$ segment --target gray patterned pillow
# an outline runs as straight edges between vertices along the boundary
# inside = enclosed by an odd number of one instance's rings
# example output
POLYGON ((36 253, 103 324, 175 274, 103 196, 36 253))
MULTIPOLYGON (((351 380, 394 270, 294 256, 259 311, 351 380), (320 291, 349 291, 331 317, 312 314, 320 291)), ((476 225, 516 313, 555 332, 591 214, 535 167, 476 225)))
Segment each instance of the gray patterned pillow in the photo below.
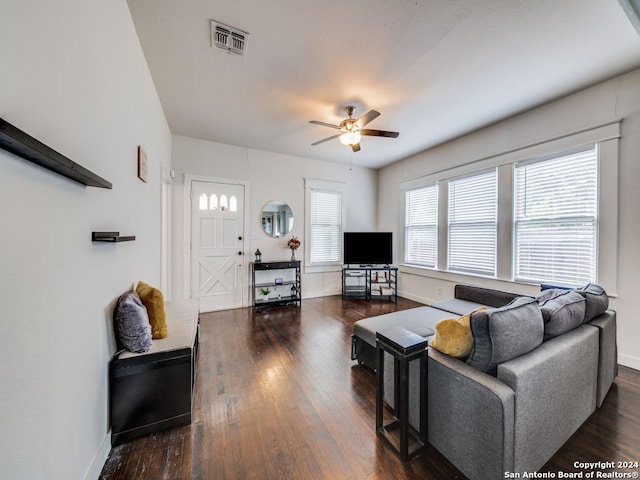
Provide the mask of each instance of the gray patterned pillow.
POLYGON ((585 299, 576 291, 557 290, 558 294, 549 298, 541 294, 537 300, 540 306, 544 322, 544 339, 545 341, 575 328, 582 324, 585 316, 585 299))
POLYGON ((495 376, 499 364, 529 352, 538 347, 543 341, 544 328, 542 315, 539 307, 534 298, 530 297, 519 297, 503 307, 473 312, 471 316, 471 326, 474 343, 472 352, 466 361, 469 365, 479 370, 495 376))
POLYGON ((119 350, 120 349, 125 349, 135 353, 141 353, 148 352, 151 348, 152 343, 151 328, 148 316, 147 311, 140 298, 136 292, 130 291, 120 296, 117 303, 114 313, 114 329, 119 350))
POLYGON ((594 283, 590 283, 583 287, 575 290, 577 292, 584 297, 586 301, 584 322, 588 322, 605 312, 608 308, 609 304, 609 299, 607 294, 602 287, 594 283))

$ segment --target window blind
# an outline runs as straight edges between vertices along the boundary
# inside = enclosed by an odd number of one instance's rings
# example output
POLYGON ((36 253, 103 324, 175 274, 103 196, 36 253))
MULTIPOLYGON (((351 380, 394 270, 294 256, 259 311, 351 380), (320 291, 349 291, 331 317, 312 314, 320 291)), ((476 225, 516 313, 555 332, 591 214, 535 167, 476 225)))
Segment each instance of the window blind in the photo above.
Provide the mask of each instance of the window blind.
POLYGON ((587 150, 558 156, 554 158, 535 162, 525 162, 515 165, 515 269, 514 276, 516 280, 554 283, 572 286, 582 285, 596 280, 597 250, 597 225, 598 193, 597 148, 593 146, 587 150))
POLYGON ((448 270, 452 271, 492 276, 496 275, 497 221, 497 177, 496 168, 488 172, 449 181, 448 230, 448 270))
POLYGON ((342 193, 316 190, 311 190, 310 210, 311 214, 311 228, 310 251, 311 263, 342 262, 342 244, 341 240, 342 230, 342 193))
POLYGON ((438 239, 437 235, 438 211, 438 186, 435 184, 430 186, 416 189, 405 192, 405 237, 404 241, 405 263, 422 266, 435 268, 437 264, 437 253, 438 239))

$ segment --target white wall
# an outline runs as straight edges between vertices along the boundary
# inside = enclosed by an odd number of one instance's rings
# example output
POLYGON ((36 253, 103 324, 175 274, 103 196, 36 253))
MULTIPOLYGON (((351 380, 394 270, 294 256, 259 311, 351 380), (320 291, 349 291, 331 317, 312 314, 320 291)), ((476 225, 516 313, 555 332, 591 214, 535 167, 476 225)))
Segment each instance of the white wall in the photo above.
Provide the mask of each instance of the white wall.
MULTIPOLYGON (((305 178, 343 182, 348 184, 347 229, 357 231, 376 230, 377 190, 377 171, 360 167, 284 155, 173 135, 173 167, 176 172, 173 193, 174 206, 173 215, 173 291, 175 297, 184 296, 188 284, 184 277, 185 233, 184 174, 238 180, 248 183, 247 224, 245 228, 245 281, 248 275, 248 262, 253 260, 257 248, 261 249, 263 260, 287 260, 291 257, 285 240, 268 237, 260 228, 260 214, 263 206, 273 200, 285 201, 293 209, 294 223, 292 234, 304 241, 305 178)), ((339 271, 323 273, 309 273, 303 271, 302 292, 304 298, 326 295, 341 293, 341 276, 339 271)), ((296 258, 303 260, 304 247, 296 252, 296 258)))
POLYGON ((85 187, 0 149, 0 302, 1 308, 0 345, 3 360, 0 364, 0 477, 10 479, 96 479, 109 451, 107 362, 115 349, 111 320, 114 300, 140 278, 157 285, 160 280, 160 199, 161 163, 170 166, 171 136, 132 23, 126 0, 13 0, 3 3, 0 18, 0 116, 85 167, 113 183, 113 190, 85 187), (91 231, 112 230, 137 237, 136 241, 116 244, 91 243, 91 231), (149 183, 137 179, 137 144, 143 145, 149 156, 149 183))
MULTIPOLYGON (((638 213, 640 206, 640 161, 640 69, 561 99, 419 154, 381 170, 379 176, 379 227, 397 232, 396 238, 401 238, 401 199, 400 186, 402 182, 477 160, 483 159, 572 132, 622 118, 619 151, 618 283, 617 298, 611 298, 611 306, 618 312, 618 334, 619 362, 640 370, 640 322, 637 312, 637 277, 640 270, 640 251, 638 247, 640 228, 638 213)), ((534 293, 538 289, 531 286, 459 275, 447 275, 436 272, 425 271, 417 274, 402 273, 398 284, 402 295, 428 302, 452 296, 454 283, 461 282, 473 283, 527 293, 534 293)), ((396 242, 396 257, 399 262, 400 244, 396 242)))

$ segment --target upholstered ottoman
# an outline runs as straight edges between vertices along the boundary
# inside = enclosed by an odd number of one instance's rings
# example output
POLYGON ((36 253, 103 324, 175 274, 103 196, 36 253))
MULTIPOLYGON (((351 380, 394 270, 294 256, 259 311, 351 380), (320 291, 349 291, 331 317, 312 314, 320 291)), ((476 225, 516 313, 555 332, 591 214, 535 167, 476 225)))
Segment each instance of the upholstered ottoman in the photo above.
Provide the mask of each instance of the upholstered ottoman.
POLYGON ((376 332, 394 326, 398 326, 426 338, 432 337, 435 331, 435 325, 438 321, 449 318, 457 318, 459 315, 432 307, 424 306, 368 318, 355 322, 352 340, 352 350, 351 357, 359 363, 375 371, 376 367, 376 332))

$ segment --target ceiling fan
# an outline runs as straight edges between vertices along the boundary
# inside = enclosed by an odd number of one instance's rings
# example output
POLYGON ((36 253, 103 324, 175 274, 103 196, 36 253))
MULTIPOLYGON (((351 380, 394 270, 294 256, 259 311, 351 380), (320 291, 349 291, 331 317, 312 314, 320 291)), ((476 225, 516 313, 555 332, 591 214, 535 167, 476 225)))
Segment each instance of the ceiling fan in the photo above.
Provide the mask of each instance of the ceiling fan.
POLYGON ((314 146, 336 138, 338 138, 343 145, 351 146, 354 152, 360 151, 360 144, 361 136, 374 136, 396 138, 400 135, 396 132, 362 128, 381 114, 378 111, 370 110, 359 118, 353 120, 352 116, 355 111, 355 106, 346 106, 345 110, 349 117, 341 122, 339 126, 323 122, 313 120, 308 123, 324 126, 339 130, 342 132, 318 141, 312 144, 314 146))

